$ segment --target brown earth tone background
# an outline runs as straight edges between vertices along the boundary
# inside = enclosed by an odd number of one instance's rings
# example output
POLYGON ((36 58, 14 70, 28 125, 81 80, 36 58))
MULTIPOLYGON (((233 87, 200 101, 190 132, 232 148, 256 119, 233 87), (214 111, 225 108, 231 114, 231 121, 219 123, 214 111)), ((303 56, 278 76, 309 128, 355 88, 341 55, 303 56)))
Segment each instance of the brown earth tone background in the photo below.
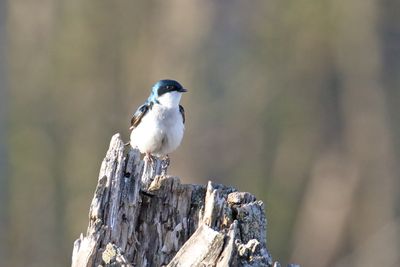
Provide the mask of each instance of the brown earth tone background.
POLYGON ((284 263, 295 262, 307 267, 348 266, 400 266, 400 260, 400 61, 400 2, 392 0, 308 0, 204 1, 48 0, 32 1, 0 1, 0 258, 3 266, 69 266, 73 241, 86 230, 88 209, 97 181, 98 170, 112 135, 119 131, 127 141, 130 116, 148 95, 151 85, 161 78, 175 78, 190 90, 181 100, 186 110, 187 128, 182 146, 171 156, 171 173, 187 183, 202 183, 211 180, 251 192, 266 204, 268 223, 268 245, 273 257, 284 263))

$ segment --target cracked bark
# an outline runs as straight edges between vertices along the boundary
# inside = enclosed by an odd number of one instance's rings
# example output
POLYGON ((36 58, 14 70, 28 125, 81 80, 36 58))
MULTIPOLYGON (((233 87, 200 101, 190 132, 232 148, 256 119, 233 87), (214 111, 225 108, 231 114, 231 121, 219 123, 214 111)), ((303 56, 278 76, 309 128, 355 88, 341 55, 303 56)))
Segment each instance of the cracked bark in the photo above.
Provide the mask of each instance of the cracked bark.
POLYGON ((124 144, 118 133, 112 137, 107 154, 102 163, 97 186, 89 211, 89 225, 85 236, 81 235, 73 244, 72 267, 101 266, 182 266, 186 267, 193 266, 272 266, 273 262, 266 246, 266 220, 263 203, 249 193, 239 192, 234 188, 209 182, 207 186, 187 184, 181 184, 179 178, 161 175, 161 162, 157 160, 152 164, 144 163, 140 158, 140 152, 131 148, 126 154, 124 144))

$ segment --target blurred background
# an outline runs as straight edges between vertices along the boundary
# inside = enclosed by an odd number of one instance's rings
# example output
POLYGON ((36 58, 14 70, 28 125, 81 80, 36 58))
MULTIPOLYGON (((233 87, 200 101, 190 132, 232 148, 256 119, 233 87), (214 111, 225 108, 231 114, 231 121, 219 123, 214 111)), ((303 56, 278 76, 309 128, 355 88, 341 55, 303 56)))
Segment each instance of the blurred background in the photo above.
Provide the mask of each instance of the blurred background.
POLYGON ((209 180, 234 186, 242 191, 250 191, 265 203, 268 220, 268 246, 274 259, 313 267, 338 266, 400 266, 400 1, 380 0, 286 0, 226 1, 42 0, 38 1, 4 0, 0 2, 0 257, 2 266, 69 266, 74 240, 87 228, 89 207, 97 181, 98 171, 112 135, 119 131, 127 141, 131 115, 149 94, 151 86, 159 79, 170 78, 180 81, 189 91, 183 98, 187 119, 184 141, 179 149, 171 155, 171 174, 179 176, 184 183, 205 183, 209 180))

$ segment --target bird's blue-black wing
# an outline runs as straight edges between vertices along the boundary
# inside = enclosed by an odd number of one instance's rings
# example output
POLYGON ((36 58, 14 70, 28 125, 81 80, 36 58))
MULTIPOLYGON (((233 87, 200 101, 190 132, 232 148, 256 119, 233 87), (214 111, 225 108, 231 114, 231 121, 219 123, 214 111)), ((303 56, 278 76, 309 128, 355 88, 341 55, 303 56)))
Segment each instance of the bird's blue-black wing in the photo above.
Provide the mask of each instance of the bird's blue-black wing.
POLYGON ((182 116, 183 122, 184 124, 185 122, 185 113, 184 109, 182 105, 179 105, 179 110, 182 116))
POLYGON ((138 126, 141 121, 141 120, 151 108, 153 104, 152 102, 146 102, 146 103, 140 106, 134 114, 131 120, 131 125, 130 130, 132 130, 138 126))

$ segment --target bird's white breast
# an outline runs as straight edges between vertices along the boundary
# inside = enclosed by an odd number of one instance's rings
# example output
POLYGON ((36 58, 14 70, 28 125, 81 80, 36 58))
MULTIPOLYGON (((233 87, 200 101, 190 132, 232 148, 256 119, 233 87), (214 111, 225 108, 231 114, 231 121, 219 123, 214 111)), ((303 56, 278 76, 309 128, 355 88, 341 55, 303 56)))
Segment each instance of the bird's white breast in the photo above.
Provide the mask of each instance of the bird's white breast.
POLYGON ((179 106, 169 107, 159 104, 154 104, 136 128, 131 131, 131 145, 138 148, 143 153, 150 153, 158 157, 163 156, 175 150, 180 144, 183 138, 184 128, 182 117, 179 111, 179 106))

